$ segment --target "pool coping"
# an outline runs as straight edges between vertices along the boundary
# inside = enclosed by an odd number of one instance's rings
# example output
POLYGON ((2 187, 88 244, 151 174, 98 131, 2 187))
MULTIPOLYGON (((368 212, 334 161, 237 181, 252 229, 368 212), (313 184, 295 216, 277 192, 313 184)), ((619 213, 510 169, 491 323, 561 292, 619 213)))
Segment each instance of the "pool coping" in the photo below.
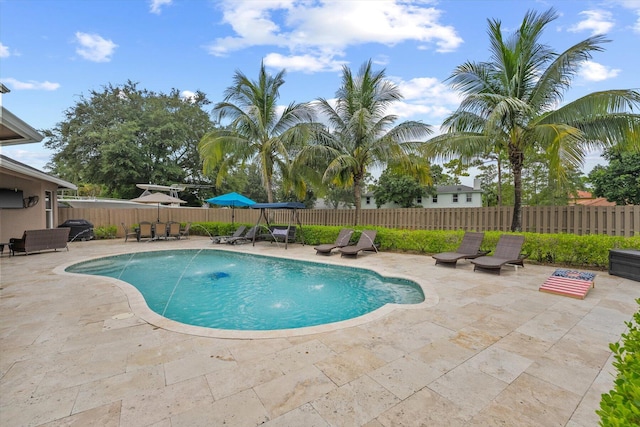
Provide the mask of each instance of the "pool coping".
MULTIPOLYGON (((220 329, 189 325, 172 320, 161 315, 149 308, 144 297, 136 287, 124 281, 115 278, 78 273, 65 272, 66 268, 81 263, 110 256, 141 252, 140 251, 119 251, 115 253, 94 257, 89 257, 60 265, 54 268, 53 272, 58 275, 85 276, 111 283, 121 289, 127 298, 131 313, 151 325, 167 330, 185 334, 212 338, 248 340, 255 339, 269 339, 293 337, 324 333, 362 325, 384 317, 397 310, 408 310, 423 309, 435 306, 439 301, 439 296, 427 279, 407 274, 394 273, 393 276, 384 273, 384 269, 378 266, 354 267, 335 262, 329 258, 321 261, 307 260, 302 261, 316 264, 333 265, 347 268, 373 271, 383 277, 410 280, 419 285, 424 295, 424 301, 417 304, 402 304, 388 303, 373 311, 351 319, 319 325, 289 329, 267 330, 234 330, 220 329)), ((238 251, 223 247, 205 248, 200 250, 242 253, 238 251)), ((284 259, 291 259, 283 255, 275 254, 264 255, 260 253, 260 257, 270 257, 284 259)), ((167 249, 154 248, 142 252, 161 252, 167 249)), ((129 313, 123 313, 115 316, 123 316, 129 313)))

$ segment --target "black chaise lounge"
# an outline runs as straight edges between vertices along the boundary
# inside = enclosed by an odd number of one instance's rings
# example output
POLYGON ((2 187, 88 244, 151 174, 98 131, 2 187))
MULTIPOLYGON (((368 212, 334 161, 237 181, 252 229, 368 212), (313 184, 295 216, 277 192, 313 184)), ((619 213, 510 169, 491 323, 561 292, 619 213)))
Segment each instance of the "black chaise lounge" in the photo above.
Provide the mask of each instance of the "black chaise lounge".
POLYGON ((474 265, 474 271, 478 269, 499 274, 503 265, 510 264, 524 266, 523 261, 520 255, 524 241, 524 236, 520 235, 501 235, 494 251, 494 255, 490 256, 483 256, 470 260, 474 265))
POLYGON ((242 225, 243 226, 239 226, 237 230, 231 235, 226 235, 214 236, 211 238, 213 243, 223 243, 227 242, 231 239, 239 238, 242 237, 246 229, 246 226, 242 225))
POLYGON ((378 251, 374 243, 377 234, 377 230, 363 230, 358 241, 355 245, 349 246, 344 247, 339 249, 341 256, 352 256, 357 257, 358 253, 362 251, 374 251, 377 253, 378 251))
POLYGON ((446 252, 435 254, 432 256, 436 261, 436 265, 438 264, 449 265, 455 267, 459 259, 473 259, 488 254, 490 251, 479 251, 484 237, 484 233, 478 232, 465 232, 461 244, 455 252, 446 252))
POLYGON ((225 242, 228 244, 241 244, 248 243, 252 242, 257 235, 259 228, 258 226, 254 226, 249 229, 245 235, 236 237, 231 237, 226 239, 225 242))
POLYGON ((322 244, 313 248, 316 250, 316 254, 330 255, 333 249, 340 248, 347 246, 354 231, 355 230, 343 228, 339 233, 334 243, 322 244))

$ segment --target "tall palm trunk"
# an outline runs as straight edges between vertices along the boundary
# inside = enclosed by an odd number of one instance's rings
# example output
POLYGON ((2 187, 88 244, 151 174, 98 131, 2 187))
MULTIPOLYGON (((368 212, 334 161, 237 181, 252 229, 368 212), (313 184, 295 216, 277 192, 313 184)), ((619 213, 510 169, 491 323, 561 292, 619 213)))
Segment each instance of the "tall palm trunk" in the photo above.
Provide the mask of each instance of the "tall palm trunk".
POLYGON ((361 212, 361 180, 357 176, 354 180, 354 186, 353 184, 354 191, 355 207, 355 211, 354 226, 357 226, 360 220, 361 212))
POLYGON ((273 185, 270 178, 266 182, 266 187, 267 197, 268 203, 273 203, 273 185))
POLYGON ((512 232, 518 232, 522 231, 522 174, 524 155, 521 150, 510 148, 509 153, 509 158, 513 172, 514 182, 514 208, 511 229, 512 232))
POLYGON ((497 163, 497 184, 498 188, 497 201, 498 208, 502 206, 502 163, 499 155, 498 154, 497 163))

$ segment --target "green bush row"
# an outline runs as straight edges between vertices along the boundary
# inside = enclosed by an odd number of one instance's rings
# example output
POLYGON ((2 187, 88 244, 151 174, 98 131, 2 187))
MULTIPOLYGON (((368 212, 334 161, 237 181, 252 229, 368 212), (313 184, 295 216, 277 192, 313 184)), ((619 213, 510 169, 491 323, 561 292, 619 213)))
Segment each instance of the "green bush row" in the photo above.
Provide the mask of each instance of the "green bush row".
MULTIPOLYGON (((634 314, 632 322, 625 322, 628 328, 627 334, 622 334, 621 342, 610 344, 610 348, 614 354, 613 366, 618 370, 613 390, 601 396, 600 409, 596 411, 600 418, 600 425, 604 427, 623 427, 640 426, 640 310, 634 314)), ((640 298, 635 301, 640 305, 640 298)))
MULTIPOLYGON (((621 236, 556 234, 520 233, 526 237, 522 252, 526 255, 529 262, 569 266, 574 267, 607 268, 610 249, 640 249, 640 235, 626 238, 621 236)), ((431 255, 435 253, 455 250, 461 241, 465 231, 443 231, 390 229, 381 227, 356 227, 351 241, 356 242, 362 229, 377 229, 376 242, 382 251, 405 252, 431 255)), ((300 242, 303 234, 305 244, 314 245, 335 241, 342 226, 317 226, 303 226, 302 233, 296 232, 296 240, 300 242)), ((194 223, 191 227, 191 234, 230 235, 240 224, 232 225, 228 223, 194 223)), ((506 233, 497 231, 489 231, 485 233, 481 249, 490 251, 494 249, 500 236, 506 233)), ((241 224, 249 227, 254 224, 241 224)))
POLYGON ((96 239, 112 239, 116 237, 117 233, 117 226, 103 226, 95 227, 94 230, 94 234, 96 239))

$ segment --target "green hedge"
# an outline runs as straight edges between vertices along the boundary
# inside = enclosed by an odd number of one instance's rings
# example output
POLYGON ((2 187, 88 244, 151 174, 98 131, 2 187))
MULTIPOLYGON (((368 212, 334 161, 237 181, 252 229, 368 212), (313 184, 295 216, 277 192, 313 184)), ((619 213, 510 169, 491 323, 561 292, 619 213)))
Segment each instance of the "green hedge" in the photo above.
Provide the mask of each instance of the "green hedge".
MULTIPOLYGON (((640 248, 640 235, 627 238, 618 236, 598 235, 590 235, 520 233, 526 237, 522 252, 527 255, 527 261, 535 263, 602 269, 608 266, 609 249, 625 249, 640 248)), ((357 228, 351 240, 356 242, 362 229, 377 229, 376 241, 382 251, 405 252, 430 255, 436 253, 455 250, 461 241, 465 231, 404 230, 365 226, 357 228)), ((314 245, 335 241, 342 226, 303 226, 305 244, 314 245)), ((191 233, 199 235, 229 235, 240 225, 252 226, 252 224, 207 223, 192 223, 191 233)), ((494 250, 499 238, 504 232, 490 231, 485 233, 482 250, 494 250)), ((296 241, 301 241, 301 232, 296 234, 296 241)))
MULTIPOLYGON (((618 372, 614 383, 614 389, 610 392, 601 396, 600 409, 596 411, 600 418, 600 425, 604 427, 623 427, 640 426, 640 310, 634 314, 632 322, 625 322, 628 328, 628 332, 622 335, 621 343, 611 343, 610 348, 614 354, 614 360, 613 365, 618 372)), ((635 301, 640 305, 640 298, 635 301)))

